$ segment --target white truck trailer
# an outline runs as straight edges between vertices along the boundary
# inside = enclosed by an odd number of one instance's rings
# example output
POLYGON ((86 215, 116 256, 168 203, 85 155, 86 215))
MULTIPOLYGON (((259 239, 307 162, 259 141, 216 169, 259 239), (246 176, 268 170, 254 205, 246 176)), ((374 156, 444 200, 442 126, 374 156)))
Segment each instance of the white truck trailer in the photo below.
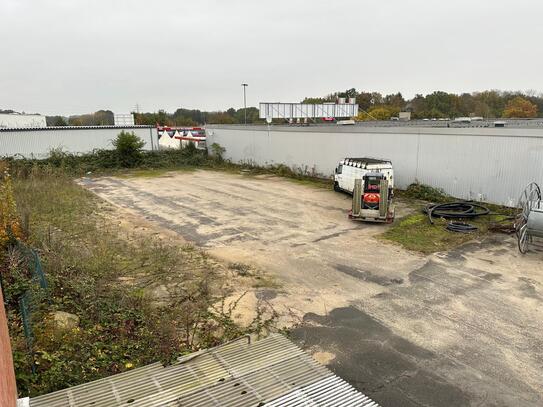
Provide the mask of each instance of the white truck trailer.
POLYGON ((381 173, 384 177, 383 179, 387 181, 390 188, 394 188, 394 182, 393 169, 391 161, 387 160, 371 158, 346 158, 341 160, 335 170, 334 181, 334 190, 339 191, 343 191, 352 194, 355 186, 355 179, 364 179, 364 176, 369 173, 381 173))

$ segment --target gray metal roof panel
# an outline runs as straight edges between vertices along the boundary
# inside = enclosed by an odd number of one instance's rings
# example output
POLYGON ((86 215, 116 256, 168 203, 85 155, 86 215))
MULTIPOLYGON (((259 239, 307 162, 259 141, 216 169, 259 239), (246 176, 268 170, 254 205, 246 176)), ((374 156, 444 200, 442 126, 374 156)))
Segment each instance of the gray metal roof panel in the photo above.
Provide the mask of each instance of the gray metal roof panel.
POLYGON ((364 406, 378 406, 319 364, 284 337, 273 333, 268 337, 250 344, 243 341, 237 341, 181 358, 173 365, 165 367, 157 363, 99 380, 30 399, 30 407, 128 406, 148 407, 165 406, 175 407, 186 406, 196 407, 219 406, 256 406, 262 403, 272 406, 345 406, 349 405, 364 406))

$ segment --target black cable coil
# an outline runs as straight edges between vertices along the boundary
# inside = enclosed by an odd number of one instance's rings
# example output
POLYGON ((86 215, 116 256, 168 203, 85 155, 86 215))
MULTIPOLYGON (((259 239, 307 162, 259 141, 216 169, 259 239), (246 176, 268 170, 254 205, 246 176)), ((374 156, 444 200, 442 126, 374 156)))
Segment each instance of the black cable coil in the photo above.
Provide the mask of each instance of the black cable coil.
POLYGON ((446 229, 453 232, 464 233, 469 233, 477 231, 477 227, 468 223, 460 222, 449 222, 446 227, 446 229))
POLYGON ((490 212, 488 208, 482 205, 468 201, 460 201, 441 204, 430 204, 424 208, 424 212, 427 213, 431 223, 433 223, 432 217, 436 217, 450 219, 469 219, 477 217, 477 216, 486 215, 490 212))

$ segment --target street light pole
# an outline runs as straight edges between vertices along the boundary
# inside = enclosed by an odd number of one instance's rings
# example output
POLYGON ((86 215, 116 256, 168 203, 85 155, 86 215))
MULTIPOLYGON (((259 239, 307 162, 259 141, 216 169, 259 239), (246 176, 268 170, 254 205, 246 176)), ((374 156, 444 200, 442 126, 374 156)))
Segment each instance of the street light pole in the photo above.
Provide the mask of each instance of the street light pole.
POLYGON ((244 118, 245 126, 247 123, 247 118, 246 95, 246 87, 249 85, 246 83, 242 83, 241 86, 243 86, 244 105, 244 118))

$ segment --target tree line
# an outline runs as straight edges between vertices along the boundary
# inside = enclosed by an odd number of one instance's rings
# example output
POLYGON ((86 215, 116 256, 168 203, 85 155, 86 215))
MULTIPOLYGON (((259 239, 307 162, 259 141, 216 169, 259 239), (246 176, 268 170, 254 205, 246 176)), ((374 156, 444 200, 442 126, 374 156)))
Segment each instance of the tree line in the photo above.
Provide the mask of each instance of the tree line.
POLYGON ((404 99, 401 93, 383 95, 378 92, 357 91, 354 87, 345 91, 332 93, 323 97, 308 97, 303 100, 304 103, 313 103, 334 102, 339 98, 355 98, 362 112, 357 117, 361 120, 386 120, 398 115, 399 111, 409 111, 413 119, 451 118, 462 117, 505 118, 527 118, 542 117, 543 111, 543 94, 532 91, 524 92, 518 92, 491 90, 479 92, 457 94, 438 91, 425 95, 417 94, 411 99, 404 99))
MULTIPOLYGON (((196 126, 208 123, 219 124, 240 124, 245 122, 245 108, 238 109, 230 108, 225 111, 203 111, 196 109, 189 109, 179 108, 174 113, 169 113, 164 110, 158 110, 158 112, 132 112, 134 119, 136 125, 148 125, 185 126, 196 126)), ((48 126, 87 126, 114 125, 114 113, 109 110, 100 110, 93 113, 66 117, 57 115, 46 117, 48 126)), ((263 121, 259 119, 259 110, 255 107, 247 107, 247 123, 258 123, 263 121)))
MULTIPOLYGON (((245 122, 245 109, 242 108, 238 109, 230 108, 225 111, 203 111, 196 109, 188 109, 180 108, 171 114, 163 110, 153 113, 134 113, 135 123, 139 125, 153 125, 157 124, 171 126, 196 126, 208 123, 217 124, 241 124, 245 122)), ((258 123, 263 121, 259 119, 259 110, 255 107, 247 107, 247 123, 258 123)))
MULTIPOLYGON (((315 103, 337 102, 338 98, 354 98, 360 109, 357 120, 388 120, 392 117, 397 117, 400 111, 410 111, 412 119, 451 119, 460 117, 507 118, 528 118, 543 117, 543 94, 534 91, 522 92, 492 90, 459 94, 437 91, 425 95, 417 94, 412 99, 405 99, 401 93, 388 94, 384 95, 378 92, 360 91, 353 88, 347 90, 334 92, 322 97, 305 97, 301 103, 315 103)), ((133 112, 136 125, 197 126, 207 124, 241 124, 245 122, 245 109, 230 108, 224 111, 205 111, 197 109, 179 108, 172 113, 161 110, 154 112, 133 112)), ((46 117, 48 126, 79 126, 114 125, 114 113, 109 110, 100 110, 93 113, 65 117, 60 115, 46 117)), ((265 123, 259 116, 258 107, 247 107, 247 123, 265 123)), ((13 110, 0 110, 0 112, 13 113, 13 110)))

